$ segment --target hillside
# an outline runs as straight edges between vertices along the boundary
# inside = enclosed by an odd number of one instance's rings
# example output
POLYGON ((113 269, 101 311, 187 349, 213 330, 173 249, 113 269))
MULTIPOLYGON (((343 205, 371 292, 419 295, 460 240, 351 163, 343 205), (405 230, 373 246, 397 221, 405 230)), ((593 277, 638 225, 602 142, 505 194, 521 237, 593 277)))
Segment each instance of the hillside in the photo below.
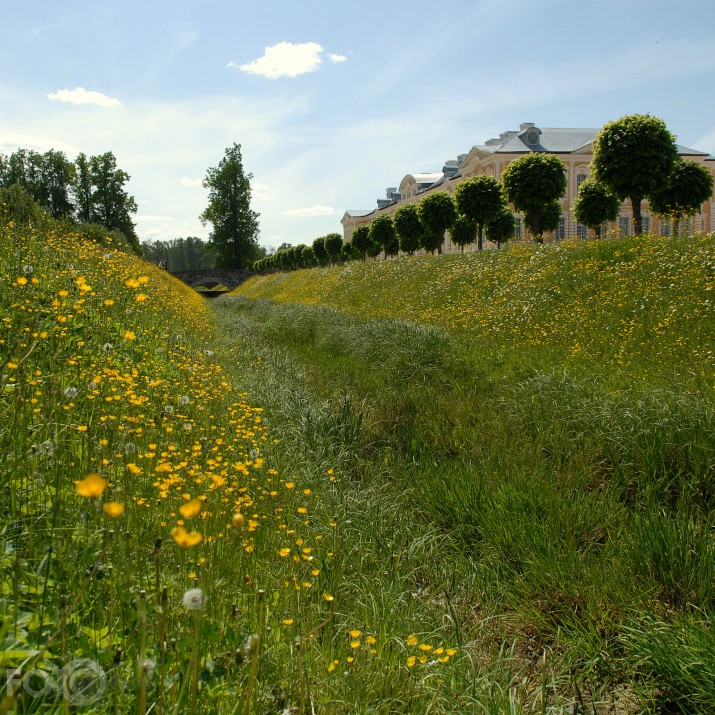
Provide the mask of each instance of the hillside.
POLYGON ((254 278, 233 294, 209 302, 151 264, 72 234, 7 225, 0 229, 0 492, 0 660, 9 685, 1 700, 3 712, 67 712, 69 707, 91 707, 91 712, 234 712, 421 713, 713 712, 715 543, 713 533, 715 434, 711 303, 714 238, 586 243, 539 249, 521 245, 489 254, 404 259, 254 278))
POLYGON ((549 358, 546 364, 566 366, 594 364, 642 371, 670 378, 676 374, 686 380, 696 375, 710 385, 715 384, 713 297, 715 282, 715 234, 692 238, 668 239, 652 238, 564 243, 554 246, 514 245, 500 251, 418 257, 376 262, 356 262, 345 265, 255 277, 235 290, 234 295, 332 307, 370 319, 401 319, 438 326, 474 341, 478 349, 491 358, 504 352, 522 352, 526 361, 549 358))

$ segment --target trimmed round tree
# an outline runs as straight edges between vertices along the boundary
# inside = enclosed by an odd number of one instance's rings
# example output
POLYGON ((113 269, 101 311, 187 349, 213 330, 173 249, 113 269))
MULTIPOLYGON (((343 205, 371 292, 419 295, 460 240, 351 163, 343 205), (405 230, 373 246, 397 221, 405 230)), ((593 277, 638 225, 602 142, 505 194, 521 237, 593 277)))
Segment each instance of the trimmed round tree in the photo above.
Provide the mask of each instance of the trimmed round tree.
POLYGON ((324 243, 330 262, 334 264, 339 262, 343 245, 343 237, 338 233, 330 233, 324 237, 324 243))
POLYGON ((629 199, 632 206, 635 234, 639 236, 642 232, 641 202, 645 198, 649 198, 664 188, 674 168, 678 155, 674 137, 667 129, 664 121, 651 115, 626 115, 604 126, 598 134, 593 146, 593 176, 607 186, 619 200, 629 199))
POLYGON ((553 154, 531 152, 514 160, 505 168, 501 179, 506 199, 513 204, 516 210, 523 212, 525 224, 535 238, 536 243, 543 244, 543 233, 557 229, 561 213, 559 199, 565 194, 567 186, 566 164, 553 154))
POLYGON ((680 223, 684 217, 697 213, 703 203, 711 197, 713 192, 713 177, 708 169, 692 160, 678 160, 675 165, 666 185, 652 194, 649 198, 650 208, 657 214, 669 217, 674 221, 676 235, 680 223))
POLYGON ((313 242, 312 247, 317 261, 320 266, 328 265, 329 260, 329 256, 325 244, 325 237, 317 237, 313 242))
POLYGON ((428 195, 418 203, 418 214, 421 222, 425 229, 424 248, 432 253, 436 252, 441 253, 445 232, 451 229, 458 217, 457 210, 453 200, 450 195, 445 192, 438 192, 428 195))
POLYGON ((350 237, 350 242, 356 251, 356 252, 360 253, 365 261, 367 253, 371 243, 369 224, 361 224, 354 229, 350 237))
POLYGON ((460 246, 462 253, 464 250, 464 246, 468 245, 474 242, 477 237, 478 227, 475 221, 462 215, 458 217, 453 226, 451 227, 450 232, 453 244, 460 246))
POLYGON ((577 221, 595 232, 597 239, 601 239, 601 228, 604 223, 615 221, 619 213, 621 202, 605 185, 592 177, 583 181, 580 187, 579 192, 572 206, 575 217, 577 221))
POLYGON ((397 255, 399 251, 399 243, 396 235, 392 217, 386 214, 383 214, 376 217, 370 224, 370 239, 373 244, 380 247, 384 252, 385 260, 389 256, 397 255))
POLYGON ((424 228, 420 220, 418 210, 416 204, 406 204, 397 209, 393 217, 395 231, 398 237, 400 250, 411 255, 423 245, 424 233, 424 228))
POLYGON ((498 250, 503 243, 513 239, 516 225, 514 214, 504 205, 501 210, 491 219, 485 225, 485 236, 490 242, 495 243, 498 250))
POLYGON ((493 176, 482 175, 466 180, 458 185, 455 192, 455 203, 460 214, 470 219, 476 224, 478 233, 478 251, 483 250, 483 233, 485 225, 489 220, 495 217, 504 206, 504 202, 500 184, 493 176))

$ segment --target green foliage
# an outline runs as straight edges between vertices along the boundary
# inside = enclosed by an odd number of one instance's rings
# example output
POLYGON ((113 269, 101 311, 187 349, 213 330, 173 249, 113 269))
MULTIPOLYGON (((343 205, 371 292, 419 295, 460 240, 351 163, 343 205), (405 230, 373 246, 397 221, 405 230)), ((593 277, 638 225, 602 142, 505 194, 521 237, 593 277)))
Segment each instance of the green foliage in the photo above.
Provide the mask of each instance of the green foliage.
POLYGON ((327 265, 330 259, 325 243, 325 237, 318 237, 313 241, 312 246, 313 252, 319 265, 327 265))
POLYGON ((444 241, 444 235, 454 224, 458 216, 454 202, 450 195, 445 192, 435 192, 424 197, 418 204, 418 214, 421 222, 425 229, 424 248, 431 252, 440 251, 444 241))
POLYGON ((330 233, 324 237, 324 242, 327 254, 331 263, 338 263, 340 259, 343 246, 343 237, 338 233, 330 233))
POLYGON ((165 259, 167 268, 171 272, 206 269, 214 267, 214 256, 208 243, 197 237, 175 238, 167 241, 142 242, 145 258, 156 264, 165 259))
POLYGON ((391 216, 384 214, 380 214, 370 223, 369 230, 371 243, 384 251, 385 258, 396 255, 399 251, 399 243, 395 232, 395 228, 391 216))
POLYGON ((463 253, 464 247, 474 242, 477 237, 477 232, 478 228, 476 222, 471 219, 464 216, 459 216, 450 230, 450 234, 454 245, 460 246, 463 253))
POLYGON ((47 217, 43 209, 35 200, 30 193, 19 184, 14 183, 0 188, 0 223, 5 223, 12 221, 19 225, 37 224, 47 217))
POLYGON ((601 238, 601 228, 604 223, 613 221, 617 218, 620 208, 620 201, 605 185, 593 178, 589 178, 582 182, 577 196, 573 203, 574 216, 578 222, 594 230, 597 238, 601 238))
POLYGON ((503 206, 501 210, 491 219, 485 224, 485 237, 491 242, 496 244, 498 249, 504 243, 512 239, 514 236, 516 224, 514 215, 508 207, 503 206))
POLYGON ((478 229, 478 251, 483 249, 483 233, 486 223, 496 217, 504 205, 503 197, 500 184, 495 178, 487 175, 469 178, 459 184, 455 192, 455 203, 460 214, 474 221, 478 229))
POLYGON ((235 144, 226 149, 224 157, 217 167, 210 167, 203 182, 203 187, 209 190, 209 204, 200 217, 202 224, 210 223, 212 227, 209 241, 216 255, 218 267, 242 268, 251 264, 256 257, 258 249, 258 214, 250 208, 251 192, 250 182, 252 174, 244 174, 240 144, 235 144))
POLYGON ((424 241, 424 228, 420 220, 418 210, 416 204, 405 204, 398 208, 394 214, 393 219, 395 231, 398 237, 400 250, 405 253, 411 255, 423 245, 424 241))
POLYGON ((368 224, 361 224, 354 229, 350 238, 350 242, 354 247, 362 256, 363 260, 365 260, 367 252, 371 244, 370 235, 370 229, 368 224))
POLYGON ((565 194, 567 186, 566 165, 554 154, 530 153, 516 159, 505 168, 501 178, 505 196, 514 206, 517 211, 523 212, 525 224, 533 234, 537 243, 543 243, 543 233, 556 229, 561 211, 558 200, 565 194))
POLYGON ((677 225, 684 217, 692 215, 699 211, 703 203, 711 197, 713 192, 713 176, 708 169, 692 160, 677 160, 666 184, 649 196, 649 203, 651 210, 658 214, 672 218, 677 225))
POLYGON ((627 198, 631 200, 636 236, 642 233, 641 200, 650 197, 664 188, 675 165, 678 155, 674 137, 668 130, 663 120, 652 116, 635 114, 626 116, 606 124, 598 134, 594 143, 592 164, 594 177, 607 186, 615 196, 622 200, 627 198))

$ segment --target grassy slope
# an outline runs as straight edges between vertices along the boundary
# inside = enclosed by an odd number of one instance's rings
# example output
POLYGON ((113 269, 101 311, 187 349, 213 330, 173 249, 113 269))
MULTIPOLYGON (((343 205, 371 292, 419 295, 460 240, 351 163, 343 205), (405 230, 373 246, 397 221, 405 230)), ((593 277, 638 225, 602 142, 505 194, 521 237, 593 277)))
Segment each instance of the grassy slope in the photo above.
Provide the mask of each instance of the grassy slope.
POLYGON ((501 251, 399 259, 285 273, 253 278, 235 291, 234 295, 333 307, 358 315, 373 318, 404 319, 438 326, 471 339, 484 358, 509 363, 516 359, 532 365, 546 358, 561 366, 634 368, 640 379, 654 376, 687 378, 698 376, 711 388, 715 382, 712 308, 715 236, 710 235, 693 239, 636 239, 596 242, 573 242, 545 248, 518 244, 501 251))
POLYGON ((715 604, 713 588, 715 545, 712 534, 714 436, 712 291, 715 241, 712 236, 674 242, 650 239, 568 245, 552 248, 519 246, 499 254, 412 259, 299 272, 254 279, 234 293, 312 306, 280 305, 237 299, 233 306, 256 339, 291 356, 311 394, 339 405, 350 399, 366 450, 392 463, 391 476, 425 518, 441 526, 473 559, 470 586, 462 585, 459 598, 481 605, 469 635, 485 639, 484 624, 505 616, 530 651, 554 653, 607 691, 623 681, 640 693, 641 707, 706 712, 714 706, 707 684, 715 671, 715 642, 709 622, 715 604), (391 322, 387 316, 441 324, 448 333, 391 322), (384 319, 368 323, 316 306, 334 306, 354 314, 384 319))

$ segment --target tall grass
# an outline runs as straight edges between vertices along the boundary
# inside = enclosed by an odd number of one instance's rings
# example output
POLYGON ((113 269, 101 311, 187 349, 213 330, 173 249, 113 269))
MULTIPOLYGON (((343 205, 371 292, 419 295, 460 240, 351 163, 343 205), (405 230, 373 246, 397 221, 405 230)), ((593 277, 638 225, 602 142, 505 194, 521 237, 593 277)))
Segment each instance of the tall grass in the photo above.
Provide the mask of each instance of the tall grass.
POLYGON ((161 271, 113 249, 83 243, 79 238, 5 226, 0 233, 0 448, 4 457, 0 473, 0 664, 8 681, 1 708, 9 712, 185 712, 476 713, 656 712, 667 708, 706 713, 713 704, 704 680, 712 672, 713 552, 712 509, 713 417, 710 301, 712 238, 669 244, 648 239, 543 249, 520 247, 484 255, 392 261, 274 277, 244 288, 312 306, 226 296, 211 305, 161 271))

